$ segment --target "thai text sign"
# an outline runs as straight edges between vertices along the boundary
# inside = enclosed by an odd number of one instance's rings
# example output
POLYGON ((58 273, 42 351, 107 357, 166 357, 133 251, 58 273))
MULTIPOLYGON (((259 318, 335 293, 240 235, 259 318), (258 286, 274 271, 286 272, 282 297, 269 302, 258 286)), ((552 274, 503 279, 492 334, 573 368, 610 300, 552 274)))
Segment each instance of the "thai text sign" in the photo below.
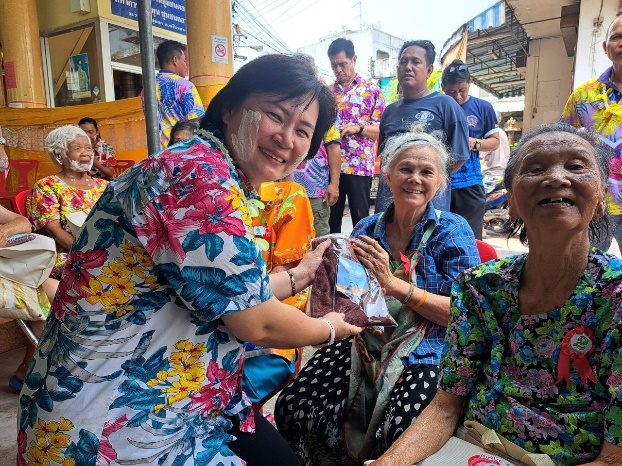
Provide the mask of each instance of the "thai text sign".
MULTIPOLYGON (((158 27, 171 31, 186 35, 186 23, 185 0, 151 0, 152 10, 152 25, 158 27)), ((115 15, 134 20, 138 20, 137 5, 137 0, 111 0, 111 12, 115 15)))

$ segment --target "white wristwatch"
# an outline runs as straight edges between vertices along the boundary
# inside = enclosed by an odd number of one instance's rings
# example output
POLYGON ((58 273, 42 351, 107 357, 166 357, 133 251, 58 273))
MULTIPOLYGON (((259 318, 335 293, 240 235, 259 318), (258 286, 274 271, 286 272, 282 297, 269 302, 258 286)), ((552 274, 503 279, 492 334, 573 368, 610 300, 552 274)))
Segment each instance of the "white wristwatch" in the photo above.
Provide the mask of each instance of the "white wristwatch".
POLYGON ((6 139, 4 137, 0 137, 0 145, 4 146, 5 144, 6 146, 6 139))

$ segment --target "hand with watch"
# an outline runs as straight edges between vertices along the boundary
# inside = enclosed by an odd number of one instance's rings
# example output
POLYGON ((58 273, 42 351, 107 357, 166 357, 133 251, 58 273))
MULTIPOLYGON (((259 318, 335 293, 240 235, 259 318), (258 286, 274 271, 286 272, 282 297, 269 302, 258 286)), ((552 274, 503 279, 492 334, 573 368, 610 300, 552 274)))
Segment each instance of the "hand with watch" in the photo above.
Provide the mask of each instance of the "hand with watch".
POLYGON ((475 142, 473 146, 473 150, 479 152, 481 147, 481 139, 475 138, 475 142))

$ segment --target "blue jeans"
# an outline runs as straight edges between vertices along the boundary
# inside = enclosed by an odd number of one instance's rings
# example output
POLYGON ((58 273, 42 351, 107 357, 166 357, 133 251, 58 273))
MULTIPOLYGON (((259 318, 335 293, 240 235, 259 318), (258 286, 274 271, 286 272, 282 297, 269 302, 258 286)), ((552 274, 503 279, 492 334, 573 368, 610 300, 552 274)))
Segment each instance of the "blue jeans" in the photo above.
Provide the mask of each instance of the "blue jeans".
POLYGON ((621 251, 622 251, 622 215, 615 215, 610 217, 610 224, 609 233, 606 239, 600 243, 594 246, 599 249, 606 252, 610 248, 611 244, 613 238, 615 238, 621 251))

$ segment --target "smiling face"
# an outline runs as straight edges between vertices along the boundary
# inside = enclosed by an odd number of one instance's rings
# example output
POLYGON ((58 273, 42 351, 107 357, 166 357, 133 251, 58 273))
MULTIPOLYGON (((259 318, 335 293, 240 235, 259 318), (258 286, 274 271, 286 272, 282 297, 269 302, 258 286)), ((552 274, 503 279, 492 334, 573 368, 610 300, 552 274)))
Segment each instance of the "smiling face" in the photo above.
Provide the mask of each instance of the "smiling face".
POLYGON ((416 97, 416 94, 427 88, 427 80, 433 70, 433 65, 426 63, 425 49, 418 46, 410 46, 403 50, 398 63, 397 74, 399 84, 401 85, 404 98, 409 98, 416 97))
POLYGON ((356 54, 351 58, 347 58, 345 51, 342 51, 337 54, 329 57, 332 70, 338 83, 343 86, 348 86, 354 79, 356 74, 355 70, 356 60, 356 54))
POLYGON ((445 94, 451 97, 460 105, 464 104, 469 98, 469 91, 471 80, 465 82, 450 84, 446 84, 442 86, 442 89, 445 94))
POLYGON ((521 218, 529 234, 541 231, 557 235, 561 232, 572 232, 587 235, 590 221, 605 214, 605 190, 602 185, 594 150, 587 141, 575 135, 563 132, 543 133, 527 143, 517 155, 520 159, 513 170, 511 187, 508 191, 510 217, 514 220, 521 218))
POLYGON ((64 171, 83 172, 87 172, 91 170, 94 158, 94 154, 90 139, 78 135, 74 140, 67 145, 67 150, 65 154, 62 158, 62 163, 64 171))
POLYGON ((248 178, 253 186, 258 187, 262 182, 278 180, 292 172, 306 156, 309 150, 319 112, 319 105, 316 99, 307 106, 308 99, 279 101, 279 97, 262 94, 250 94, 239 108, 223 113, 225 140, 234 160, 248 178))
POLYGON ((417 145, 404 150, 397 157, 394 164, 385 175, 387 183, 393 194, 396 207, 403 207, 419 209, 425 208, 435 195, 442 183, 439 165, 439 157, 434 148, 426 145, 417 145))
POLYGON ((610 60, 615 64, 622 65, 622 17, 618 17, 611 25, 609 29, 607 38, 603 44, 604 50, 610 60))

